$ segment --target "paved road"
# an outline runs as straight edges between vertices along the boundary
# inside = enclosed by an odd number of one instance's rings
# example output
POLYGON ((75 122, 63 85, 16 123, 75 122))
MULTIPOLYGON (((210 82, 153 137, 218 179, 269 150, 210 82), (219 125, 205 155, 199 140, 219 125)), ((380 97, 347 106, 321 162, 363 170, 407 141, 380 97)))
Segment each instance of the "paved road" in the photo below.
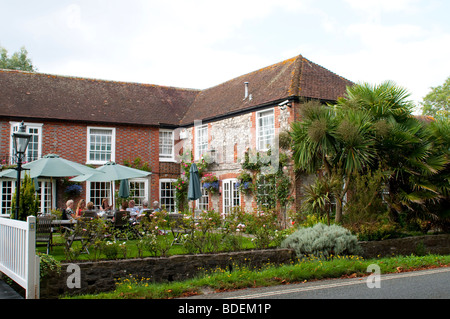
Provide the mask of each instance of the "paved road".
POLYGON ((272 287, 246 289, 232 292, 196 296, 188 299, 450 299, 450 267, 421 271, 407 272, 403 273, 380 275, 380 288, 369 288, 367 284, 368 277, 349 279, 335 279, 272 287))
POLYGON ((9 285, 2 280, 0 278, 0 299, 23 299, 23 297, 9 286, 9 285))

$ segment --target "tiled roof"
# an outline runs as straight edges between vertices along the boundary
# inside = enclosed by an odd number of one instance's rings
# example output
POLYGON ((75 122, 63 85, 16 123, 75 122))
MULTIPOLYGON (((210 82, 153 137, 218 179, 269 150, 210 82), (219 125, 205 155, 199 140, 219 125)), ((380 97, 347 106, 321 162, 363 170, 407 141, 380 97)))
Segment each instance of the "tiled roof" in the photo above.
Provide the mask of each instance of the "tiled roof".
POLYGON ((204 90, 199 93, 182 120, 181 125, 191 125, 196 119, 208 119, 229 114, 291 97, 300 97, 334 101, 339 97, 344 95, 347 86, 353 83, 306 59, 301 55, 236 78, 214 87, 204 90), (245 82, 248 82, 250 98, 244 99, 245 82))
POLYGON ((159 123, 177 125, 199 91, 194 90, 142 84, 118 82, 51 75, 7 70, 0 70, 0 116, 28 118, 53 119, 107 123, 149 125, 159 125, 159 123))
POLYGON ((108 81, 7 70, 0 70, 0 116, 5 117, 45 119, 124 124, 153 125, 167 124, 174 125, 191 125, 196 120, 206 120, 228 115, 294 97, 302 97, 333 101, 344 94, 347 86, 353 83, 306 59, 300 55, 295 57, 236 78, 211 88, 203 90, 188 89, 142 84, 108 81), (249 93, 251 97, 244 99, 244 82, 248 82, 249 93))

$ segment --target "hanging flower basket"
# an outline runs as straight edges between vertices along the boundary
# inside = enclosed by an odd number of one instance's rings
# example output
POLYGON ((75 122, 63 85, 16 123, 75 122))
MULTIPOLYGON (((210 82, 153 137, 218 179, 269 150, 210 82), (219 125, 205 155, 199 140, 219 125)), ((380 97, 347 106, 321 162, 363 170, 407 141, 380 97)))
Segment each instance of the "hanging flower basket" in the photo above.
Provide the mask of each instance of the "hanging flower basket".
POLYGON ((212 194, 218 193, 219 191, 219 181, 217 177, 210 173, 207 174, 206 173, 202 179, 203 186, 206 190, 212 194))
POLYGON ((65 190, 65 193, 67 197, 77 197, 81 195, 82 191, 83 190, 81 185, 76 184, 72 184, 72 185, 67 186, 65 190))

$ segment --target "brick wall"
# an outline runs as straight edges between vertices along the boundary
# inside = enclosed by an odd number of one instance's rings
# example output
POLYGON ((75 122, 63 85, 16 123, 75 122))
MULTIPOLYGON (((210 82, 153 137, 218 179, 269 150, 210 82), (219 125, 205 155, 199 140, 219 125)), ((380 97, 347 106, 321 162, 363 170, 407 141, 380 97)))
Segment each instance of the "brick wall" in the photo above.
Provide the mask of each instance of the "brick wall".
MULTIPOLYGON (((138 157, 144 162, 148 162, 152 169, 152 175, 150 181, 150 201, 159 200, 159 178, 177 178, 180 174, 179 164, 159 162, 159 128, 154 127, 119 125, 96 125, 84 123, 71 122, 45 121, 30 121, 30 123, 42 124, 42 156, 49 154, 56 154, 65 159, 84 164, 86 164, 87 160, 88 127, 106 127, 115 128, 115 162, 122 165, 125 160, 130 162, 138 157)), ((10 144, 11 128, 10 121, 4 119, 0 121, 0 160, 10 158, 10 144)), ((57 181, 58 190, 57 207, 64 207, 64 203, 62 183, 57 181)), ((84 192, 81 197, 74 200, 85 198, 84 192)))

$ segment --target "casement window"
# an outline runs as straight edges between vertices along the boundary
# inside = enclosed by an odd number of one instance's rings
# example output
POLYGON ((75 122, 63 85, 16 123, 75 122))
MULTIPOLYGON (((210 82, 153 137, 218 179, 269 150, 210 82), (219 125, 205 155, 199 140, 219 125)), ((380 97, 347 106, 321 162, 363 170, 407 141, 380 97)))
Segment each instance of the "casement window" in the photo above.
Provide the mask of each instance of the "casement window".
MULTIPOLYGON (((101 206, 103 198, 104 199, 108 199, 109 204, 112 204, 111 189, 111 182, 88 182, 90 181, 86 182, 86 191, 87 197, 86 202, 93 202, 95 208, 99 208, 101 206)), ((75 209, 77 204, 78 203, 75 203, 75 209)))
POLYGON ((197 209, 202 210, 208 210, 209 208, 209 200, 208 191, 203 187, 203 183, 201 186, 201 190, 202 196, 196 201, 196 205, 197 209))
POLYGON ((195 160, 199 160, 203 155, 207 153, 208 147, 208 125, 202 125, 200 126, 196 126, 195 129, 195 160))
POLYGON ((259 177, 257 185, 257 202, 260 207, 269 208, 275 208, 276 204, 276 200, 274 197, 273 193, 274 187, 274 181, 275 183, 274 177, 270 178, 263 175, 259 177))
POLYGON ((257 133, 256 131, 257 139, 257 149, 261 151, 266 151, 271 148, 274 144, 275 132, 275 119, 273 110, 266 111, 256 112, 257 128, 257 133))
POLYGON ((9 180, 1 180, 0 183, 0 215, 11 214, 11 211, 12 197, 15 191, 15 181, 9 180))
POLYGON ((174 131, 170 130, 162 129, 160 129, 159 134, 159 160, 162 161, 174 161, 174 131))
POLYGON ((97 164, 102 165, 109 161, 115 161, 115 128, 108 128, 88 127, 88 137, 87 164, 97 164))
POLYGON ((222 181, 222 186, 223 214, 228 215, 234 207, 239 207, 240 205, 240 194, 239 190, 237 186, 238 180, 236 179, 227 179, 222 181))
POLYGON ((40 212, 42 212, 47 213, 51 211, 52 207, 56 209, 56 183, 57 182, 53 181, 53 188, 52 185, 52 181, 50 180, 39 180, 38 183, 39 189, 36 190, 36 193, 39 200, 40 206, 40 212), (53 206, 52 204, 53 201, 53 206))
MULTIPOLYGON (((26 127, 26 133, 31 134, 31 138, 28 145, 25 156, 23 160, 25 163, 28 162, 34 161, 42 157, 42 130, 43 124, 33 123, 24 123, 26 127)), ((12 134, 18 131, 20 124, 19 122, 11 122, 11 136, 10 141, 11 149, 10 153, 12 156, 10 163, 15 165, 16 159, 15 152, 12 139, 12 134)))
POLYGON ((176 210, 176 189, 174 185, 172 184, 177 180, 173 179, 161 179, 160 182, 160 205, 161 209, 165 209, 168 212, 175 212, 176 210))
POLYGON ((149 189, 148 191, 148 179, 130 179, 129 182, 130 198, 134 200, 136 205, 137 206, 142 207, 142 202, 148 198, 149 189))
MULTIPOLYGON (((52 207, 56 209, 56 183, 57 182, 53 181, 53 188, 51 180, 38 180, 36 192, 37 198, 40 204, 39 208, 39 212, 47 213, 51 211, 52 207)), ((0 183, 0 214, 11 214, 12 198, 15 191, 16 185, 16 181, 8 180, 2 180, 0 183)))

